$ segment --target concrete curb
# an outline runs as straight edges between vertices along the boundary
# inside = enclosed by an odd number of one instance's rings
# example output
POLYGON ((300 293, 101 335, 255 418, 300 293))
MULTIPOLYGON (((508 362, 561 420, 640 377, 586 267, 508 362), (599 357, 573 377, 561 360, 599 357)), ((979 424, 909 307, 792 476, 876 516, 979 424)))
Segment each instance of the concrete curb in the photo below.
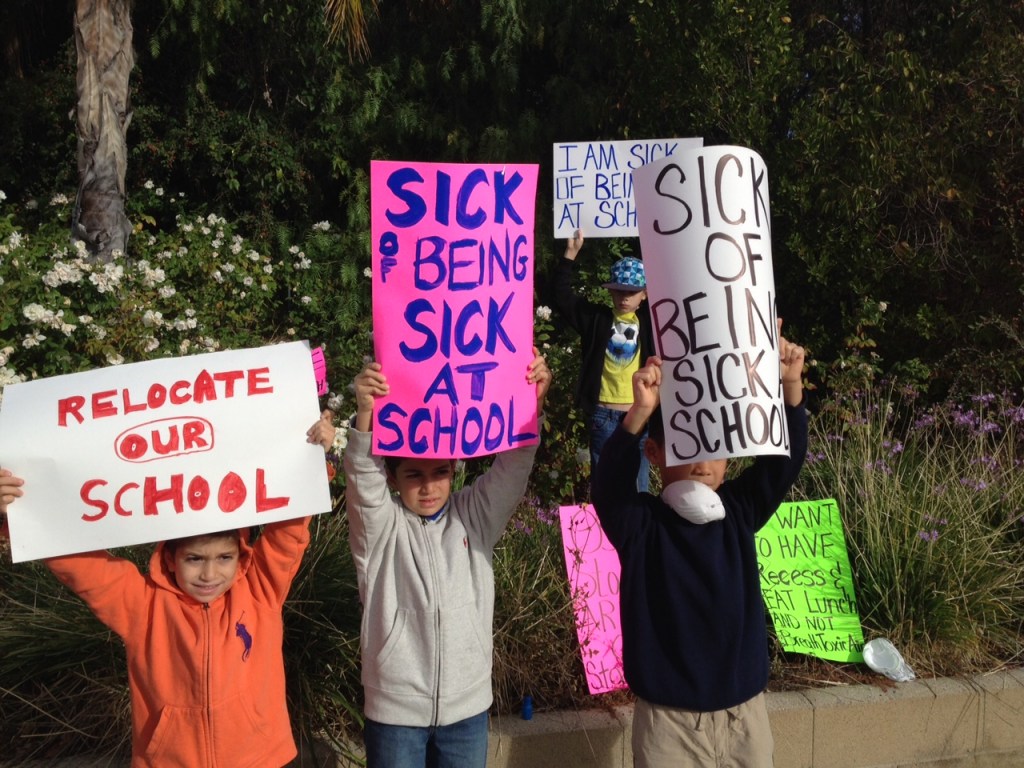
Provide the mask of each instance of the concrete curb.
MULTIPOLYGON (((1024 668, 971 677, 920 680, 883 687, 871 685, 845 686, 768 694, 768 707, 775 743, 775 768, 1019 768, 1024 765, 1024 668)), ((491 719, 488 768, 632 768, 631 735, 632 705, 615 708, 537 713, 529 722, 514 716, 496 716, 491 719)), ((321 745, 315 745, 291 765, 306 768, 350 768, 353 764, 332 754, 321 745)), ((38 768, 98 768, 112 763, 85 757, 75 760, 37 763, 38 768)))
MULTIPOLYGON (((1024 766, 1024 668, 963 679, 949 678, 913 681, 884 688, 870 685, 845 686, 768 694, 768 706, 775 742, 775 768, 893 768, 930 765, 945 768, 995 768, 1024 766)), ((510 717, 495 717, 491 725, 489 768, 628 768, 633 765, 630 745, 632 706, 613 709, 536 714, 530 722, 510 717)))

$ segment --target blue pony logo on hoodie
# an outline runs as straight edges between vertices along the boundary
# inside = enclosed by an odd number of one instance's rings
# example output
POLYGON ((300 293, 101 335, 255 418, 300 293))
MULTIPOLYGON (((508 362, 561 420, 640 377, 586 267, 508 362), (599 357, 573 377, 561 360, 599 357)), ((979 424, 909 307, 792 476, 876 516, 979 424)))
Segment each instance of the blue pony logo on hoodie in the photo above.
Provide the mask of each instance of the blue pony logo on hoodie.
POLYGON ((244 649, 241 657, 243 661, 247 660, 250 654, 253 640, 245 625, 241 622, 244 617, 244 610, 242 615, 235 624, 235 635, 241 639, 244 645, 244 649))

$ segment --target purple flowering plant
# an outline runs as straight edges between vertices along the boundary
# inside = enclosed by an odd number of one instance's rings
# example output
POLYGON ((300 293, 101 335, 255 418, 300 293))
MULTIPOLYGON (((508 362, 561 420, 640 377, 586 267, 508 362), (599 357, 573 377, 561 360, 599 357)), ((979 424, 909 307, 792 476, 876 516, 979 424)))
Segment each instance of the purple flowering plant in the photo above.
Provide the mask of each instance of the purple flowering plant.
POLYGON ((1020 394, 1004 391, 933 404, 923 403, 915 388, 866 376, 856 381, 856 386, 834 389, 812 417, 808 459, 794 494, 799 498, 835 498, 842 512, 861 616, 866 635, 884 635, 902 648, 912 666, 924 673, 953 674, 966 669, 984 670, 1024 655, 1024 639, 1019 632, 1024 611, 1024 473, 1020 472, 1024 449, 1020 394))

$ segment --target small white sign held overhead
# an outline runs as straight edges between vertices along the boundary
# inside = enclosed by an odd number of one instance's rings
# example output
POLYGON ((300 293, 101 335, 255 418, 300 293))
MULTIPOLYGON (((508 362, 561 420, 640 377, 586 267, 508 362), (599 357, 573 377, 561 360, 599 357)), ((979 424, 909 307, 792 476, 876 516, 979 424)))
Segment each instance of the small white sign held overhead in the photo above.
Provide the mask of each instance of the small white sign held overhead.
POLYGON ((674 155, 686 148, 699 148, 704 143, 701 138, 656 139, 555 143, 553 149, 553 164, 554 238, 569 239, 577 229, 582 229, 587 238, 604 237, 637 237, 638 230, 631 172, 644 164, 674 155))

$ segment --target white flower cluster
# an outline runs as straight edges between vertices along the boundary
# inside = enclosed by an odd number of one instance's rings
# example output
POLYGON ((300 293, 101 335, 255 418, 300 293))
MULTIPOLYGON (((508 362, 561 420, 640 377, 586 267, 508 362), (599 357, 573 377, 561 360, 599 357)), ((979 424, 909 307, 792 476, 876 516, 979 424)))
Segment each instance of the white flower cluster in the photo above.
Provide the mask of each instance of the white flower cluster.
POLYGON ((47 286, 51 288, 55 288, 65 284, 77 284, 84 278, 83 264, 81 260, 77 260, 72 262, 57 261, 52 269, 45 273, 42 278, 42 282, 47 286))
POLYGON ((37 346, 46 339, 46 336, 37 332, 32 332, 24 336, 22 340, 22 345, 26 350, 37 346))
POLYGON ((322 221, 316 223, 311 226, 314 231, 321 231, 325 232, 329 231, 331 226, 330 222, 326 221, 322 221))
POLYGON ((340 457, 347 446, 347 434, 351 423, 347 420, 343 420, 338 427, 335 428, 335 436, 330 450, 340 457))
POLYGON ((194 310, 190 308, 185 311, 185 318, 176 318, 171 325, 174 330, 179 331, 194 330, 198 325, 194 310))
POLYGON ((535 313, 538 319, 545 321, 549 321, 552 316, 552 312, 551 308, 543 305, 536 307, 535 313))
POLYGON ((25 382, 26 378, 25 376, 17 373, 12 369, 4 365, 0 365, 0 387, 13 383, 25 382))
POLYGON ((100 272, 92 272, 89 277, 89 281, 96 286, 97 290, 101 293, 112 292, 118 288, 124 275, 124 269, 122 265, 113 263, 106 263, 100 272))
MULTIPOLYGON (((59 310, 55 312, 36 303, 30 303, 23 308, 23 314, 32 324, 61 331, 66 336, 70 336, 78 326, 64 321, 64 310, 59 310)), ((47 337, 36 331, 27 335, 22 342, 23 347, 30 348, 37 345, 47 337)))
POLYGON ((153 268, 150 264, 148 260, 139 260, 136 265, 136 270, 140 273, 142 284, 148 288, 152 288, 165 281, 166 277, 165 271, 160 268, 153 268))
POLYGON ((296 244, 289 247, 289 253, 298 259, 294 262, 294 268, 297 270, 308 270, 310 267, 312 262, 296 244))
MULTIPOLYGON (((26 376, 18 374, 12 369, 7 367, 6 363, 7 357, 13 350, 9 346, 0 352, 0 360, 4 360, 0 364, 0 403, 2 403, 2 397, 3 387, 8 384, 22 382, 26 380, 26 376)), ((4 194, 0 191, 0 195, 4 194)))

